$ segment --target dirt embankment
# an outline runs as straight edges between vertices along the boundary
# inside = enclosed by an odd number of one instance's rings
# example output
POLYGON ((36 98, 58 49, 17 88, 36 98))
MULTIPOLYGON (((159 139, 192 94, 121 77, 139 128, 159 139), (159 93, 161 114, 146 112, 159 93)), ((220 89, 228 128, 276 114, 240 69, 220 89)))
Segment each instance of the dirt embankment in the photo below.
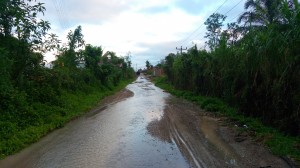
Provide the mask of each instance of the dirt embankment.
POLYGON ((167 102, 164 115, 161 120, 153 121, 148 127, 149 132, 154 136, 168 142, 173 142, 177 144, 188 160, 190 160, 192 167, 235 167, 254 168, 252 167, 263 168, 269 167, 278 168, 290 167, 284 160, 271 154, 266 148, 254 141, 246 134, 238 133, 234 127, 227 126, 224 118, 219 118, 209 115, 212 113, 207 113, 194 104, 178 98, 176 98, 172 97, 167 102))
POLYGON ((134 95, 133 92, 129 91, 131 90, 126 89, 122 89, 121 91, 111 96, 109 96, 105 98, 100 102, 102 106, 103 105, 106 105, 112 103, 116 103, 120 101, 121 101, 126 98, 131 97, 134 95))
POLYGON ((99 102, 99 106, 96 108, 95 108, 85 115, 88 117, 94 116, 95 115, 99 113, 105 109, 106 109, 108 105, 117 103, 125 99, 133 96, 135 94, 129 90, 125 88, 113 95, 109 96, 106 97, 99 102))

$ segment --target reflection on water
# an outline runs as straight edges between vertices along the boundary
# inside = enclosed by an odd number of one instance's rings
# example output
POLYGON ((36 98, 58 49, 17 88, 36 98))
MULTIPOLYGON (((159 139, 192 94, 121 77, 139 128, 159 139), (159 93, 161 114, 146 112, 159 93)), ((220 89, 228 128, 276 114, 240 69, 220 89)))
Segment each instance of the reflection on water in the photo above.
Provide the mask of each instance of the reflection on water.
POLYGON ((215 119, 209 117, 203 116, 201 116, 200 119, 199 125, 203 134, 208 141, 214 145, 217 149, 223 153, 224 157, 224 158, 227 162, 227 164, 233 165, 237 165, 237 160, 239 157, 235 152, 231 146, 230 146, 225 142, 224 141, 217 132, 218 127, 217 122, 215 119))
POLYGON ((176 143, 180 150, 193 166, 198 167, 224 167, 225 165, 231 167, 239 167, 238 162, 239 156, 235 152, 235 150, 224 141, 217 132, 218 128, 217 121, 212 118, 200 115, 201 111, 198 107, 180 99, 172 97, 169 97, 162 116, 161 120, 155 120, 150 123, 147 128, 151 135, 155 136, 164 141, 176 143))
POLYGON ((162 119, 165 100, 169 95, 164 92, 145 79, 140 78, 135 82, 126 87, 133 92, 134 96, 92 112, 81 118, 68 124, 63 128, 56 131, 47 136, 37 143, 28 148, 17 155, 8 158, 0 163, 0 168, 11 167, 15 167, 27 168, 31 167, 38 168, 51 168, 70 167, 74 168, 85 167, 91 168, 108 167, 176 167, 181 168, 190 166, 174 142, 165 141, 153 136, 148 132, 147 127, 149 123, 162 119))
POLYGON ((238 157, 232 149, 218 136, 216 123, 213 119, 201 116, 186 116, 182 115, 196 110, 191 107, 180 99, 176 99, 155 86, 145 79, 140 77, 139 79, 126 87, 133 92, 134 96, 126 99, 120 102, 115 103, 93 110, 81 118, 68 124, 63 128, 58 130, 43 138, 40 142, 35 144, 16 155, 8 158, 0 163, 0 168, 12 167, 31 168, 86 167, 92 168, 105 167, 170 167, 174 168, 195 167, 221 167, 225 165, 237 166, 238 157), (199 119, 199 125, 191 125, 190 121, 199 119), (200 128, 195 132, 194 130, 198 127, 200 128), (203 134, 198 135, 199 131, 203 134))

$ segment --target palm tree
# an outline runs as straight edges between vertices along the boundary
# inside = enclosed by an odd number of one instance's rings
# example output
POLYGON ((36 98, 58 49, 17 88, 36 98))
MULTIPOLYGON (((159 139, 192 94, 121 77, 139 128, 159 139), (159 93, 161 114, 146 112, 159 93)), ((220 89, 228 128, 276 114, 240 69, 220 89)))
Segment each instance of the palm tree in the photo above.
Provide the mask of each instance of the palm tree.
POLYGON ((253 24, 259 26, 266 25, 274 23, 279 23, 282 17, 280 13, 280 9, 282 0, 247 0, 245 4, 245 8, 246 10, 250 9, 250 10, 245 12, 237 19, 240 24, 243 20, 246 24, 249 23, 251 27, 252 25, 253 24))
POLYGON ((294 25, 299 25, 300 21, 300 2, 297 0, 283 0, 281 11, 283 18, 283 22, 287 24, 294 25))

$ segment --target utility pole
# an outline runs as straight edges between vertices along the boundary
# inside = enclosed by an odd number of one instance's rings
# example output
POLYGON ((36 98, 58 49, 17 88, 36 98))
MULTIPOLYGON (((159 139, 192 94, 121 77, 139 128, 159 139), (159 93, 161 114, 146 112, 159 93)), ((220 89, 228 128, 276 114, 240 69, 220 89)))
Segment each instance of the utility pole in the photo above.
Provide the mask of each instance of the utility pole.
POLYGON ((185 49, 183 48, 182 47, 182 46, 179 48, 176 47, 176 50, 180 50, 181 55, 182 53, 182 51, 185 50, 187 50, 187 46, 185 49))

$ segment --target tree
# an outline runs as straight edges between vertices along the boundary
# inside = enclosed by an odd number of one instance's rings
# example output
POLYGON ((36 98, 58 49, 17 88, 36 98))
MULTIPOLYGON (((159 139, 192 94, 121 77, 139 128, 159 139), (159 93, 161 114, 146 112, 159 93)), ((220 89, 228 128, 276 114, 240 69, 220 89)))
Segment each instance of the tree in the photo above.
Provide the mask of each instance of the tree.
POLYGON ((42 3, 37 2, 34 0, 0 0, 0 47, 6 48, 9 53, 8 55, 13 63, 12 68, 10 73, 15 83, 19 85, 23 85, 24 78, 29 78, 32 74, 31 75, 32 70, 41 66, 44 57, 40 54, 35 54, 38 45, 42 44, 45 36, 50 28, 50 23, 38 18, 37 15, 44 12, 45 8, 42 3))
POLYGON ((80 25, 74 30, 74 32, 72 32, 71 29, 67 36, 68 41, 69 51, 74 50, 77 48, 82 47, 84 44, 85 43, 83 37, 84 37, 82 33, 82 29, 80 25))
POLYGON ((229 45, 233 46, 241 36, 242 31, 241 30, 241 29, 237 23, 235 22, 231 23, 228 23, 227 26, 227 30, 225 30, 224 35, 226 36, 228 45, 229 45))
POLYGON ((207 43, 212 51, 219 43, 220 38, 221 34, 221 29, 223 25, 223 22, 226 18, 227 17, 223 15, 218 13, 213 13, 205 22, 206 28, 208 32, 206 32, 206 34, 205 38, 208 38, 208 42, 207 40, 206 45, 207 43))
POLYGON ((79 63, 83 62, 84 56, 83 52, 81 50, 77 51, 75 50, 83 46, 84 46, 84 41, 81 26, 78 26, 74 31, 70 31, 67 36, 68 42, 68 48, 64 47, 61 50, 62 53, 59 55, 57 60, 56 61, 56 65, 65 66, 71 68, 75 68, 77 67, 79 63))
POLYGON ((50 23, 41 19, 37 18, 37 13, 42 13, 46 10, 42 3, 38 2, 34 0, 27 0, 28 2, 24 0, 1 0, 0 5, 0 35, 7 36, 5 37, 12 36, 16 36, 20 40, 26 41, 28 43, 33 44, 31 45, 37 44, 42 42, 42 38, 46 35, 46 33, 50 28, 50 23))
POLYGON ((169 53, 168 56, 165 57, 164 70, 164 71, 166 74, 166 75, 170 81, 173 81, 173 68, 172 70, 174 60, 176 56, 174 53, 169 53))
POLYGON ((84 57, 86 68, 92 69, 93 71, 97 71, 95 70, 100 66, 98 65, 102 56, 103 52, 103 50, 101 46, 99 47, 90 45, 86 45, 85 48, 84 53, 85 51, 84 57))
POLYGON ((250 11, 248 11, 244 12, 238 19, 239 24, 240 23, 244 20, 245 24, 249 23, 251 27, 253 23, 258 25, 258 26, 271 24, 273 23, 277 23, 281 22, 282 18, 280 11, 281 5, 282 0, 248 0, 245 4, 245 8, 246 10, 250 9, 250 11))
POLYGON ((288 24, 292 26, 293 27, 295 27, 295 25, 299 25, 300 23, 300 2, 297 0, 283 0, 280 10, 283 18, 282 19, 282 20, 284 24, 288 24))
POLYGON ((144 63, 146 63, 146 68, 149 69, 150 69, 151 65, 149 61, 148 60, 144 63))
POLYGON ((128 52, 126 57, 125 55, 126 66, 130 68, 132 64, 131 57, 131 52, 128 52))

